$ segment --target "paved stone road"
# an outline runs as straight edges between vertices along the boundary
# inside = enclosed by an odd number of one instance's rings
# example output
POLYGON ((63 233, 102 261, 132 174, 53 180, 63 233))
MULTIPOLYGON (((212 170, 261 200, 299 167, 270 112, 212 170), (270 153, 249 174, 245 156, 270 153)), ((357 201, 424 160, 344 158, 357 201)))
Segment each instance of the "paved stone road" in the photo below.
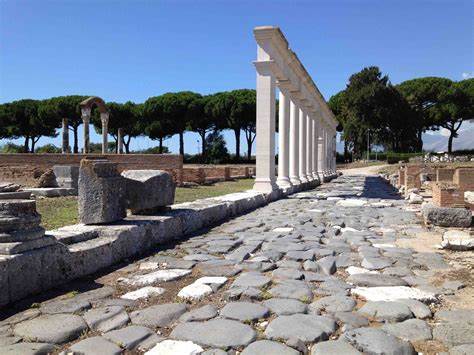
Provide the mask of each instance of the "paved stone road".
POLYGON ((450 268, 439 254, 419 253, 395 246, 397 238, 411 238, 423 228, 414 213, 405 209, 405 203, 381 180, 375 177, 344 176, 311 192, 304 192, 274 203, 201 234, 180 242, 144 259, 104 275, 95 280, 101 287, 87 291, 73 292, 39 303, 0 322, 0 354, 25 354, 70 351, 101 355, 125 353, 174 354, 215 354, 269 355, 306 353, 315 354, 412 354, 420 350, 425 354, 448 351, 452 354, 474 354, 474 310, 436 311, 440 295, 454 292, 459 285, 453 281, 437 287, 428 282, 434 270, 450 268))

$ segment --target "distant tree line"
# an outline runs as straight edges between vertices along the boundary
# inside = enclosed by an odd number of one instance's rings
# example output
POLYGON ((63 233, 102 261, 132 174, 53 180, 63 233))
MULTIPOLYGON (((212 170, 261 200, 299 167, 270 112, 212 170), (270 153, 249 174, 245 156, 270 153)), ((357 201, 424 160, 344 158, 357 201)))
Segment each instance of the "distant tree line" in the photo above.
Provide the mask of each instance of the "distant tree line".
MULTIPOLYGON (((198 133, 201 138, 202 158, 206 159, 209 144, 217 142, 217 150, 222 150, 220 131, 227 129, 234 131, 236 141, 235 152, 235 160, 241 160, 241 131, 245 132, 247 147, 246 158, 250 161, 252 148, 256 133, 255 124, 256 118, 256 90, 242 89, 207 95, 187 91, 172 93, 151 97, 143 103, 134 103, 130 101, 124 103, 110 102, 106 103, 110 113, 108 127, 109 133, 115 140, 108 149, 112 152, 117 150, 117 130, 123 128, 123 144, 126 153, 130 153, 130 143, 132 138, 145 136, 158 141, 158 148, 151 151, 158 153, 165 153, 163 141, 174 135, 179 135, 179 153, 185 155, 184 132, 189 131, 198 133)), ((78 129, 82 122, 79 103, 90 96, 71 95, 41 100, 26 99, 0 104, 0 139, 9 139, 24 138, 23 152, 36 152, 36 144, 41 137, 54 137, 58 135, 57 129, 61 127, 63 118, 68 118, 68 127, 73 134, 72 152, 78 153, 78 129)), ((102 128, 98 112, 92 112, 92 123, 99 134, 102 128)), ((44 151, 54 151, 54 146, 48 146, 44 151)))
POLYGON ((361 158, 367 150, 367 140, 370 139, 370 143, 383 146, 385 151, 400 152, 421 152, 423 148, 422 133, 428 130, 436 130, 445 127, 450 133, 448 140, 448 152, 452 152, 453 139, 457 137, 462 122, 474 119, 474 79, 468 79, 456 82, 446 78, 432 77, 426 77, 409 80, 396 85, 391 84, 387 75, 383 75, 378 67, 368 67, 350 77, 345 89, 330 98, 329 105, 340 124, 339 126, 344 142, 344 157, 347 162, 350 151, 356 157, 361 158))

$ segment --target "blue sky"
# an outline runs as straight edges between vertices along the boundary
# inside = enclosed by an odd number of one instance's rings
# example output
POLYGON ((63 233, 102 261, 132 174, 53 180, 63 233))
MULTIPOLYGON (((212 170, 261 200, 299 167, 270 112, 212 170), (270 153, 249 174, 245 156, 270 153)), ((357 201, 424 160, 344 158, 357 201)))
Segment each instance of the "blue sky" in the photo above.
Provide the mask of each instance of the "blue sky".
MULTIPOLYGON (((281 27, 293 50, 297 53, 323 94, 327 98, 343 89, 349 76, 366 66, 377 65, 396 83, 420 76, 442 76, 457 80, 474 75, 473 1, 442 0, 436 1, 337 0, 329 1, 139 1, 98 0, 94 1, 70 0, 58 1, 40 0, 30 1, 0 0, 0 103, 22 98, 40 99, 67 94, 91 94, 100 96, 107 101, 144 101, 149 97, 170 91, 191 90, 205 94, 225 90, 255 87, 255 70, 252 64, 256 54, 256 47, 251 28, 261 25, 276 25, 281 27)), ((186 152, 196 152, 198 135, 186 134, 185 147, 186 152)), ((133 142, 133 149, 141 149, 157 144, 141 137, 133 142)), ((175 152, 178 148, 178 139, 172 138, 165 143, 175 152)), ((43 138, 38 145, 52 142, 59 145, 60 137, 55 139, 43 138)), ((234 145, 233 134, 226 134, 230 150, 234 145)), ((100 138, 95 134, 91 141, 99 142, 100 138)))

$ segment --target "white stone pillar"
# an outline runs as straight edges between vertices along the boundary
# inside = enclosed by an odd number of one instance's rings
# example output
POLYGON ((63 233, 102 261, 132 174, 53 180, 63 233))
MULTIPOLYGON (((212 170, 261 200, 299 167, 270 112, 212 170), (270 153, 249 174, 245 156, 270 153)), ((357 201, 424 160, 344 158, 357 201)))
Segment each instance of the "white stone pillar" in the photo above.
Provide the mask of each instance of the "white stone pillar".
POLYGON ((318 156, 319 148, 318 150, 319 143, 318 138, 319 127, 319 123, 316 115, 313 115, 313 130, 312 134, 313 148, 313 169, 312 173, 314 179, 319 180, 318 169, 318 156))
POLYGON ((290 176, 290 180, 293 185, 297 185, 301 183, 301 181, 299 178, 299 119, 299 110, 295 103, 293 99, 290 102, 290 131, 289 140, 290 176))
POLYGON ((319 134, 318 137, 318 169, 319 169, 318 173, 321 179, 325 176, 325 155, 326 151, 324 143, 324 126, 322 122, 322 120, 320 120, 319 134))
POLYGON ((308 182, 306 175, 306 119, 305 114, 301 107, 299 107, 299 177, 302 183, 308 182))
POLYGON ((262 62, 255 62, 257 73, 257 78, 256 127, 256 176, 254 189, 260 192, 270 193, 278 188, 275 181, 275 78, 270 69, 271 61, 264 61, 262 62))
POLYGON ((90 153, 89 152, 89 123, 90 121, 91 109, 86 107, 81 109, 81 114, 83 121, 84 146, 83 150, 84 154, 90 153))
POLYGON ((307 115, 306 113, 306 125, 307 123, 306 132, 306 147, 307 151, 306 158, 306 174, 307 178, 309 181, 313 181, 312 167, 313 165, 313 139, 312 141, 313 123, 311 118, 308 113, 307 115))
POLYGON ((290 101, 288 95, 283 93, 280 89, 279 98, 279 143, 278 166, 278 175, 277 182, 278 186, 285 188, 286 187, 291 187, 291 184, 289 176, 289 140, 290 118, 290 101))
POLYGON ((102 154, 107 154, 108 150, 108 127, 109 113, 107 112, 103 112, 105 113, 100 113, 100 117, 102 125, 102 154))
POLYGON ((63 118, 62 121, 62 154, 65 154, 69 152, 69 135, 68 124, 68 120, 67 118, 63 118))

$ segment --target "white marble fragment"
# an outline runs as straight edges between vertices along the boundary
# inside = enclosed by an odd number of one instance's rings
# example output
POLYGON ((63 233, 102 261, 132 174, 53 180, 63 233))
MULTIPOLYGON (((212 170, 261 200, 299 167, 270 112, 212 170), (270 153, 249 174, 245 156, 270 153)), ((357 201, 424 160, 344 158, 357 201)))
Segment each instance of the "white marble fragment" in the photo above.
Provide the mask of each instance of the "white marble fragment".
POLYGON ((371 245, 374 246, 372 247, 384 249, 387 248, 395 248, 397 247, 393 244, 385 243, 376 243, 371 245))
POLYGON ((351 293, 366 299, 368 301, 394 301, 402 299, 413 299, 424 302, 428 303, 432 302, 436 300, 436 295, 433 293, 421 290, 417 288, 405 286, 386 286, 382 287, 357 287, 352 289, 351 293))
POLYGON ((283 233, 287 233, 293 231, 293 228, 291 227, 280 227, 273 229, 273 232, 283 233))
POLYGON ((346 268, 346 272, 350 275, 361 274, 367 273, 374 274, 379 273, 376 271, 372 271, 364 268, 352 266, 346 268))
POLYGON ((198 279, 193 283, 195 284, 216 285, 222 285, 228 281, 227 277, 217 277, 205 276, 207 277, 202 277, 198 279))
POLYGON ((152 284, 156 282, 163 281, 170 281, 178 279, 182 277, 191 273, 191 270, 181 269, 170 269, 166 270, 160 270, 150 273, 142 275, 136 275, 130 278, 122 278, 118 279, 118 281, 134 286, 144 286, 152 284))
POLYGON ((211 287, 209 286, 210 285, 193 283, 187 286, 186 286, 179 291, 178 296, 180 298, 188 300, 198 300, 212 293, 213 291, 211 287))
POLYGON ((168 340, 164 340, 156 345, 151 349, 144 354, 147 355, 196 355, 201 353, 205 350, 198 345, 190 341, 182 341, 168 340))
POLYGON ((367 203, 367 201, 362 199, 346 199, 337 202, 337 205, 343 207, 361 207, 366 205, 367 203))
POLYGON ((154 270, 159 268, 159 263, 157 262, 144 262, 139 264, 139 270, 154 270))
POLYGON ((459 250, 462 251, 470 250, 474 249, 474 236, 469 231, 455 230, 451 230, 443 233, 443 239, 441 243, 441 247, 445 249, 459 250))
POLYGON ((166 290, 164 288, 149 286, 148 286, 129 292, 121 296, 122 299, 137 300, 137 299, 146 298, 163 294, 166 290))

